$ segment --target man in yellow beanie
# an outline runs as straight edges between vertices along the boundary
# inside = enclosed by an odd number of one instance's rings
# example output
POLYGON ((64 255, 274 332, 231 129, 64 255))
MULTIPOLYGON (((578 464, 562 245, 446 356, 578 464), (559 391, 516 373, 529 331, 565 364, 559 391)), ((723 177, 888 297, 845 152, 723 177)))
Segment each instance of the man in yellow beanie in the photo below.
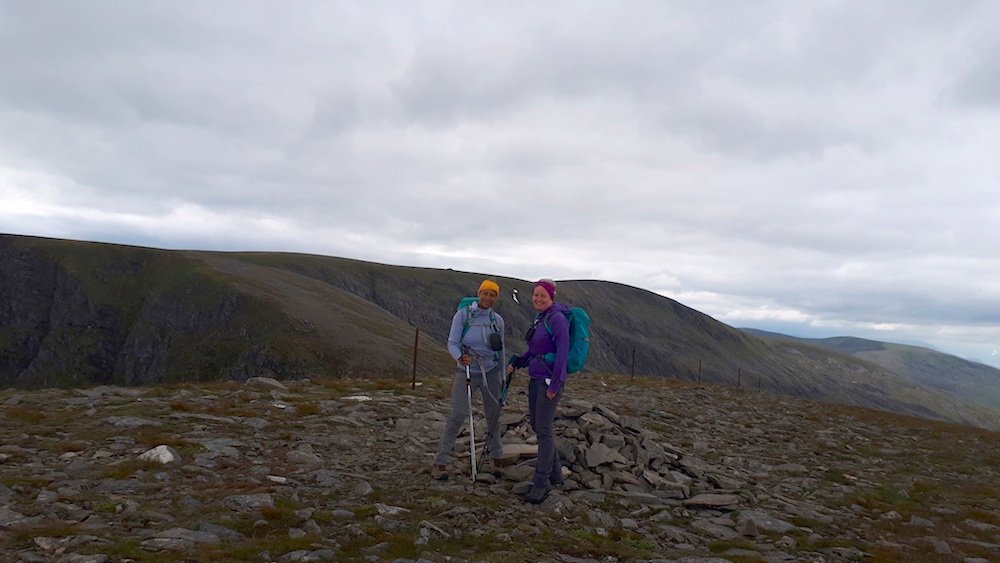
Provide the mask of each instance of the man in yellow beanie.
POLYGON ((492 297, 494 304, 499 295, 500 289, 498 284, 492 280, 486 278, 481 284, 477 293, 482 300, 484 290, 488 290, 492 291, 492 294, 487 294, 487 297, 492 297))
POLYGON ((451 402, 451 410, 442 433, 432 472, 435 479, 448 479, 448 465, 457 437, 470 414, 471 391, 478 390, 481 394, 488 425, 489 443, 484 445, 495 463, 502 455, 502 445, 497 427, 499 419, 499 395, 506 375, 505 332, 504 319, 492 309, 500 295, 500 287, 494 280, 486 279, 480 284, 476 300, 467 306, 460 308, 453 317, 448 340, 448 350, 456 362, 457 369, 453 382, 451 402))

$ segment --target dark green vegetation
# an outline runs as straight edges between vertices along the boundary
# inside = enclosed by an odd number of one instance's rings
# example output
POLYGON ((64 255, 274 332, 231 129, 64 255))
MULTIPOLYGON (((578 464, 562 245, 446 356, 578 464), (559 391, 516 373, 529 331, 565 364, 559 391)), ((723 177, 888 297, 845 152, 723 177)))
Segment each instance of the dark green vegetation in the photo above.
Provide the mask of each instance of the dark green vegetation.
POLYGON ((774 340, 795 341, 845 353, 878 365, 900 375, 921 386, 948 392, 964 399, 995 408, 1000 408, 1000 370, 983 364, 963 359, 923 347, 882 342, 852 337, 839 337, 820 339, 804 339, 760 331, 747 330, 751 335, 774 340))
MULTIPOLYGON (((174 251, 4 235, 0 239, 0 384, 24 386, 66 386, 93 383, 139 384, 191 380, 241 380, 257 374, 285 378, 335 375, 396 376, 409 374, 415 327, 421 330, 419 374, 448 370, 449 360, 443 345, 457 299, 473 293, 484 276, 473 273, 385 265, 338 258, 299 254, 174 251)), ((636 374, 720 383, 833 402, 862 406, 1000 429, 998 412, 919 384, 884 367, 847 355, 789 341, 769 341, 745 334, 677 302, 644 290, 607 281, 561 281, 560 300, 586 308, 594 321, 589 370, 630 373, 634 353, 636 374)), ((530 282, 499 277, 504 296, 497 307, 507 320, 508 336, 515 352, 530 321, 530 282), (525 298, 520 306, 508 297, 515 287, 525 298)))

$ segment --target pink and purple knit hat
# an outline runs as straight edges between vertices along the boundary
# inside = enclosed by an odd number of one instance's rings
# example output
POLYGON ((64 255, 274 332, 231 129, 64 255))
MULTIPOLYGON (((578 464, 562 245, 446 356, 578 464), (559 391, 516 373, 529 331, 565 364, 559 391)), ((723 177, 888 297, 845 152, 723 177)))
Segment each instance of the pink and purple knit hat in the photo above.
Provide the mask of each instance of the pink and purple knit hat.
POLYGON ((554 300, 556 293, 556 284, 552 279, 544 278, 536 282, 535 281, 535 286, 542 287, 548 294, 551 297, 549 298, 554 300))

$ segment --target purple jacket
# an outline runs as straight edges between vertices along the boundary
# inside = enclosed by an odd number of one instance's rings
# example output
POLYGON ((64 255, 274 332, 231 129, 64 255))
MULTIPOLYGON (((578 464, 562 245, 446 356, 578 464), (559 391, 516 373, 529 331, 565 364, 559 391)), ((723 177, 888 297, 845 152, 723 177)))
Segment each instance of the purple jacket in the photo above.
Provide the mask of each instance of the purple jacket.
POLYGON ((535 379, 551 379, 547 390, 557 393, 561 390, 568 376, 566 371, 569 348, 569 322, 565 314, 569 309, 564 305, 555 301, 549 309, 536 315, 533 325, 535 330, 528 342, 527 352, 516 359, 514 363, 515 367, 523 367, 527 364, 529 376, 535 379), (554 354, 554 363, 545 362, 545 354, 554 354), (546 324, 552 332, 546 329, 546 324))

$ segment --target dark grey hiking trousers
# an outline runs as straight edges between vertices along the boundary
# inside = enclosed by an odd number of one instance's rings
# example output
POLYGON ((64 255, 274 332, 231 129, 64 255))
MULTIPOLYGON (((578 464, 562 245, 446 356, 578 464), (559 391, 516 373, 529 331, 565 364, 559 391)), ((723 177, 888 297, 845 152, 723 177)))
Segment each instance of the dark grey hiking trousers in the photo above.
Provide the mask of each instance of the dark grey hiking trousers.
MULTIPOLYGON (((483 384, 483 372, 475 365, 471 365, 470 370, 473 401, 475 403, 477 391, 482 398, 487 424, 492 423, 492 431, 487 426, 487 432, 491 437, 489 448, 491 458, 498 458, 502 456, 502 447, 500 434, 497 429, 500 409, 498 400, 502 382, 499 365, 492 370, 486 372, 486 385, 483 384)), ((448 463, 457 438, 463 428, 469 421, 468 395, 465 368, 458 369, 453 381, 450 411, 439 444, 434 463, 438 465, 444 465, 448 463)), ((485 437, 477 434, 476 439, 477 456, 483 449, 485 437)))
POLYGON ((538 439, 538 454, 536 468, 532 483, 533 487, 548 487, 552 484, 558 483, 562 478, 561 471, 561 460, 553 432, 553 425, 559 401, 562 395, 562 389, 551 401, 546 395, 549 386, 541 379, 531 378, 528 391, 530 424, 538 439))

